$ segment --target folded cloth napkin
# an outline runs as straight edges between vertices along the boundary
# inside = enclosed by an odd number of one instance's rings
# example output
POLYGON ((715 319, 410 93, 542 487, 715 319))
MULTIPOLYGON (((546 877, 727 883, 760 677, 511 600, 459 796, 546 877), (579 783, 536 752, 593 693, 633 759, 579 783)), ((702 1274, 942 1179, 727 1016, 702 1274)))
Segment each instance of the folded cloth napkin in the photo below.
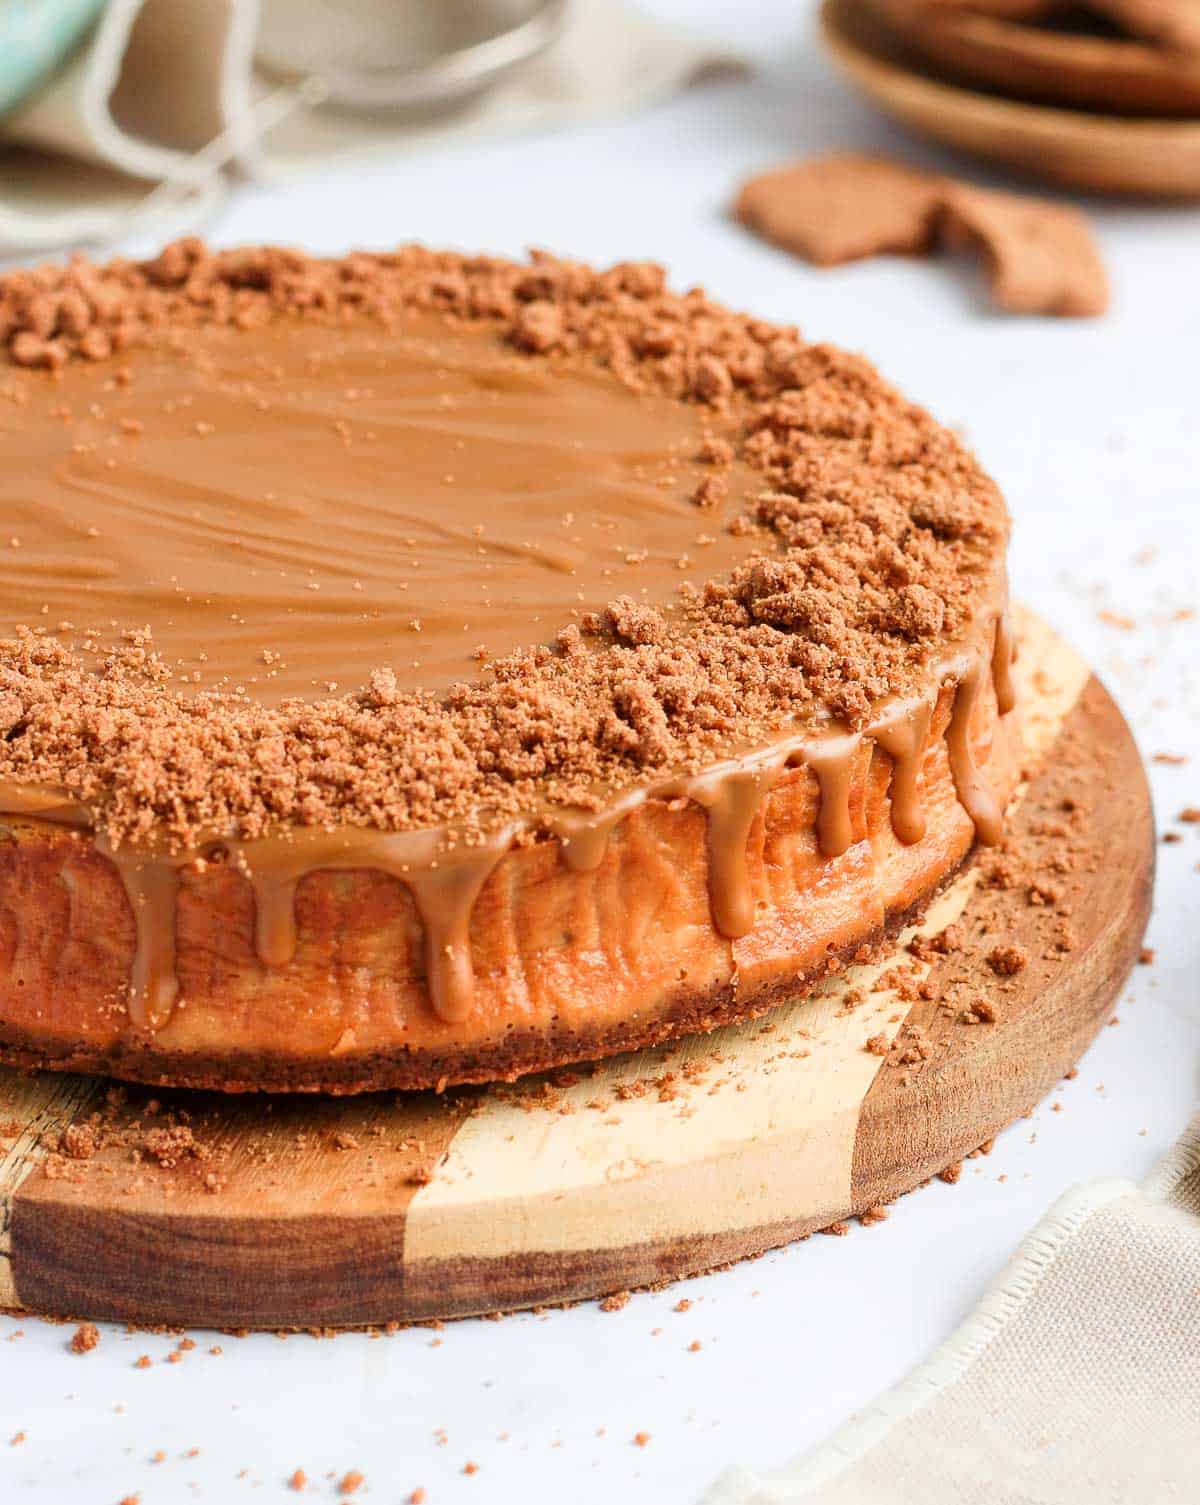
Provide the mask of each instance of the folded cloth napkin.
POLYGON ((1101 1181, 1067 1193, 1029 1237, 971 1317, 930 1360, 812 1453, 776 1474, 759 1476, 735 1469, 717 1482, 703 1505, 1021 1505, 1163 1505, 1200 1499, 1200 1114, 1174 1150, 1141 1187, 1125 1181, 1101 1181))
MULTIPOLYGON (((427 149, 452 140, 538 127, 625 110, 653 101, 712 71, 742 66, 736 56, 645 18, 619 0, 569 0, 562 29, 547 50, 486 92, 434 119, 309 105, 300 91, 283 89, 257 59, 278 48, 281 25, 293 44, 308 23, 319 37, 323 0, 109 0, 93 33, 50 80, 0 121, 0 252, 109 241, 128 232, 130 217, 157 183, 172 185, 153 199, 154 226, 139 219, 137 229, 167 235, 194 229, 212 214, 226 190, 225 161, 262 176, 301 172, 344 152, 427 149)), ((381 24, 380 0, 343 0, 338 9, 343 27, 360 26, 369 42, 381 24)), ((413 18, 445 0, 407 0, 413 18)))

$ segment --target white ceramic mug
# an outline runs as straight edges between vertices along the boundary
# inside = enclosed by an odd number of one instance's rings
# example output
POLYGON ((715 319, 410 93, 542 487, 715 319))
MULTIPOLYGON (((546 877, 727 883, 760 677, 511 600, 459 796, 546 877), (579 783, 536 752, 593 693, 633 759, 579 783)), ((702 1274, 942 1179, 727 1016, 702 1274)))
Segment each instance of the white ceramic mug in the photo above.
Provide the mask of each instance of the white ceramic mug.
POLYGON ((290 76, 317 76, 327 83, 331 100, 370 108, 443 101, 492 81, 497 74, 532 57, 553 38, 565 7, 564 0, 303 0, 260 0, 261 14, 256 49, 257 60, 271 71, 290 76))

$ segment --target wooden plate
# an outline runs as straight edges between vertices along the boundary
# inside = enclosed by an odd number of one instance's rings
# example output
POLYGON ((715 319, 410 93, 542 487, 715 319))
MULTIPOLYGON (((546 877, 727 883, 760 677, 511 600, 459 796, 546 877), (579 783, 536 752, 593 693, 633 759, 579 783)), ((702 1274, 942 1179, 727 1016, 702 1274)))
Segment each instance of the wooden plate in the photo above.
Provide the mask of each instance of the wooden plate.
POLYGON ((964 151, 1062 185, 1106 192, 1181 199, 1200 197, 1200 120, 1152 119, 1102 115, 1011 100, 946 83, 918 71, 856 0, 823 0, 820 32, 837 67, 882 109, 916 131, 964 151))
POLYGON ((976 85, 1004 96, 1093 109, 1101 113, 1183 117, 1200 115, 1200 60, 1141 41, 1030 25, 1022 19, 929 6, 922 0, 850 0, 876 16, 901 46, 909 45, 936 74, 976 85))
POLYGON ((1034 1104, 1077 1059, 1103 1021, 1137 953, 1149 906, 1154 846, 1149 794, 1133 740, 1112 701, 1078 658, 1035 619, 1024 618, 1019 665, 1030 778, 1011 817, 1014 834, 1065 859, 1053 889, 983 884, 977 868, 963 872, 932 906, 921 932, 933 938, 957 921, 959 933, 948 953, 907 951, 908 931, 884 962, 851 970, 819 996, 781 1007, 768 1018, 685 1043, 506 1088, 351 1099, 254 1099, 132 1090, 121 1105, 105 1108, 106 1083, 93 1079, 0 1072, 0 1306, 144 1323, 281 1328, 363 1324, 460 1315, 589 1296, 700 1271, 804 1235, 907 1191, 988 1139, 1034 1104), (988 963, 998 941, 1021 947, 1029 961, 1009 976, 988 963), (103 1143, 91 1153, 88 1120, 103 1114, 103 1143))

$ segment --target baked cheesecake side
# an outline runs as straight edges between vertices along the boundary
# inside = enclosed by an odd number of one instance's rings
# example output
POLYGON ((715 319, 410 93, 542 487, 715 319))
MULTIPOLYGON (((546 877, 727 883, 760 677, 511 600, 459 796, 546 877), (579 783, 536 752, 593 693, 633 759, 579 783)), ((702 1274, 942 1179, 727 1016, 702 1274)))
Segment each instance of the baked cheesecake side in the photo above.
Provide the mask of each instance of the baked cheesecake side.
MULTIPOLYGON (((619 824, 597 870, 572 873, 553 839, 512 851, 500 861, 474 905, 469 928, 476 1003, 462 1021, 442 1021, 429 1005, 422 923, 404 882, 369 869, 310 872, 296 888, 297 950, 286 967, 266 966, 255 953, 255 899, 249 881, 227 862, 184 873, 178 899, 175 942, 180 995, 168 1022, 159 1029, 131 1028, 127 1004, 138 939, 126 892, 116 870, 88 836, 8 817, 0 825, 0 955, 4 989, 0 1049, 14 1063, 221 1089, 353 1091, 496 1079, 654 1043, 756 1014, 799 995, 897 930, 954 873, 972 848, 975 830, 954 792, 943 744, 934 744, 923 762, 927 834, 905 847, 891 829, 886 754, 856 772, 850 795, 855 841, 840 858, 822 857, 816 837, 817 781, 804 769, 790 769, 776 785, 750 832, 746 851, 756 917, 749 934, 730 940, 713 923, 708 890, 705 816, 696 805, 651 801, 619 824)), ((974 731, 980 766, 1001 800, 1014 788, 1018 763, 1010 719, 997 725, 991 706, 974 731)))
POLYGON ((281 250, 212 253, 185 241, 150 263, 48 268, 0 279, 0 326, 12 364, 0 379, 0 435, 13 458, 0 492, 13 537, 0 565, 0 1055, 18 1063, 217 1088, 349 1091, 487 1080, 646 1044, 760 1012, 867 952, 947 882, 978 840, 994 841, 1019 767, 1009 677, 1003 500, 959 442, 857 359, 663 285, 658 269, 635 263, 602 272, 542 257, 527 265, 411 250, 324 263, 281 250))

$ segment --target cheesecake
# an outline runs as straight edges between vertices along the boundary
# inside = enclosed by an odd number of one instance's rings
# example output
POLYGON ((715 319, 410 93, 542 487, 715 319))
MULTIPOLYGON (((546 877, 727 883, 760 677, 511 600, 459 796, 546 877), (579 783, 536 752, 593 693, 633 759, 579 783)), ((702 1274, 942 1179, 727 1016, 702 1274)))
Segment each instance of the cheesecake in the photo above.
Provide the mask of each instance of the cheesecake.
POLYGON ((984 844, 997 841, 1018 770, 1005 567, 1008 521, 1001 494, 957 437, 886 383, 864 359, 668 284, 657 265, 633 261, 602 270, 536 253, 527 263, 411 248, 324 260, 276 247, 216 251, 187 239, 149 261, 73 262, 0 276, 0 1059, 20 1065, 224 1090, 357 1091, 487 1081, 648 1045, 761 1013, 877 950, 984 844))

